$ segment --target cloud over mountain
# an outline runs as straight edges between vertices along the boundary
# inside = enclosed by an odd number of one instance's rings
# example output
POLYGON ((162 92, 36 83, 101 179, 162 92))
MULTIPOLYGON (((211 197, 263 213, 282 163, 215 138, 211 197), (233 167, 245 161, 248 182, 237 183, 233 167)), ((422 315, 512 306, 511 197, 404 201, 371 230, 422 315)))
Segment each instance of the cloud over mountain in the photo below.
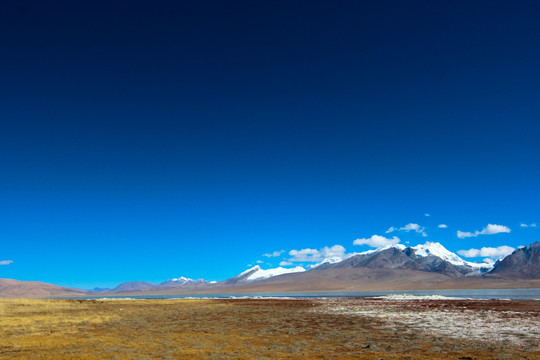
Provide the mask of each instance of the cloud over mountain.
POLYGON ((299 250, 294 250, 289 251, 289 255, 292 256, 290 259, 286 259, 290 262, 319 262, 331 258, 336 260, 339 259, 343 259, 347 257, 346 250, 342 245, 335 245, 330 247, 325 247, 319 250, 315 249, 307 248, 299 250))
POLYGON ((274 251, 270 253, 263 254, 262 256, 270 258, 273 257, 278 257, 282 255, 285 251, 286 250, 281 250, 279 251, 274 251))
POLYGON ((414 223, 410 223, 400 228, 391 227, 384 233, 391 233, 395 231, 403 231, 408 232, 413 231, 420 234, 424 237, 427 237, 427 234, 425 232, 425 227, 419 225, 419 224, 414 223))
POLYGON ((470 232, 465 232, 458 230, 457 233, 457 237, 461 239, 467 238, 470 237, 476 237, 480 235, 491 235, 501 233, 510 233, 511 229, 508 227, 503 225, 493 224, 488 224, 485 228, 480 231, 475 231, 474 233, 470 232))
POLYGON ((367 245, 371 247, 378 248, 383 246, 396 244, 400 242, 400 239, 396 236, 391 237, 393 238, 387 238, 383 236, 377 235, 373 235, 369 238, 365 238, 359 239, 354 240, 353 243, 355 245, 367 245))
POLYGON ((500 246, 495 248, 493 247, 483 247, 480 249, 476 249, 472 248, 468 250, 458 250, 457 253, 462 256, 470 258, 479 257, 487 257, 495 259, 499 259, 504 257, 512 253, 515 249, 509 246, 500 246))

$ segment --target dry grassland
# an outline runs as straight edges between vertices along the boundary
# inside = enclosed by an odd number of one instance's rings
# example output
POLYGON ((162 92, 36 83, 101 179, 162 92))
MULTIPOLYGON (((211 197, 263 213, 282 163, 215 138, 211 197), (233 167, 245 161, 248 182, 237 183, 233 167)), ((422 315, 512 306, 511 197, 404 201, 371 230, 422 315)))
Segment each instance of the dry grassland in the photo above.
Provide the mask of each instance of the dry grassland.
MULTIPOLYGON (((446 320, 452 328, 459 328, 460 317, 447 314, 465 314, 464 318, 492 316, 516 322, 516 332, 524 331, 523 324, 535 327, 540 318, 540 302, 506 302, 495 306, 489 302, 402 302, 379 300, 258 300, 111 300, 107 301, 49 300, 0 300, 0 359, 463 359, 540 359, 538 339, 528 334, 514 334, 517 338, 493 337, 454 336, 434 330, 434 326, 443 327, 446 320), (420 314, 411 326, 410 317, 383 316, 389 314, 420 314), (422 319, 428 311, 431 315, 423 326, 422 319), (434 319, 440 320, 437 326, 434 319)), ((513 331, 507 327, 504 331, 513 331)))

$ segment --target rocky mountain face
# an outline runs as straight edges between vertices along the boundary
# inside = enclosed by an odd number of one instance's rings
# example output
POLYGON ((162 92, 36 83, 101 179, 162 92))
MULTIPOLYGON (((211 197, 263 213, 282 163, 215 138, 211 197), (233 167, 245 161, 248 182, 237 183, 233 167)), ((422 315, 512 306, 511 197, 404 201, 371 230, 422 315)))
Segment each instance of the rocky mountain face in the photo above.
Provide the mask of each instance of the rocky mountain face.
POLYGON ((537 242, 516 250, 502 260, 497 262, 489 274, 504 277, 510 277, 522 279, 540 279, 540 242, 537 242))
POLYGON ((477 275, 490 269, 488 265, 470 263, 463 261, 456 261, 454 257, 446 254, 455 255, 444 249, 439 243, 428 243, 421 248, 403 247, 393 247, 374 252, 356 255, 335 264, 324 264, 312 270, 324 270, 354 268, 389 269, 398 270, 411 270, 433 272, 440 273, 452 277, 461 277, 471 275, 477 275))
POLYGON ((249 269, 232 278, 226 280, 222 282, 221 283, 221 284, 226 285, 234 285, 244 283, 248 281, 249 277, 261 270, 260 266, 256 266, 254 267, 249 269))

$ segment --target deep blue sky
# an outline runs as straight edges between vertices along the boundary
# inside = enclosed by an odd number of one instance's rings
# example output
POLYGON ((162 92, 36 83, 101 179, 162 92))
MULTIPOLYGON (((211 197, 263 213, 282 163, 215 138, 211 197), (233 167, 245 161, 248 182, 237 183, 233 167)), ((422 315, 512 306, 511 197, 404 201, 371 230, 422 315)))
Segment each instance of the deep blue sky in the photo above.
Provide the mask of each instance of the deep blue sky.
POLYGON ((540 222, 540 21, 540 3, 536 1, 380 1, 235 1, 131 1, 81 2, 3 1, 0 12, 0 261, 14 261, 0 267, 0 277, 43 281, 79 287, 110 286, 129 280, 161 281, 178 276, 223 280, 264 259, 264 268, 289 258, 288 251, 341 244, 350 252, 370 249, 352 244, 354 239, 395 235, 413 245, 426 241, 439 241, 452 251, 472 248, 527 245, 538 239, 538 229, 519 225, 540 222), (507 225, 512 232, 458 239, 457 231, 479 232, 489 224, 507 225), (390 226, 402 227, 411 222, 426 227, 427 239, 414 232, 384 233, 390 226), (262 254, 285 249, 281 257, 266 259, 262 254))

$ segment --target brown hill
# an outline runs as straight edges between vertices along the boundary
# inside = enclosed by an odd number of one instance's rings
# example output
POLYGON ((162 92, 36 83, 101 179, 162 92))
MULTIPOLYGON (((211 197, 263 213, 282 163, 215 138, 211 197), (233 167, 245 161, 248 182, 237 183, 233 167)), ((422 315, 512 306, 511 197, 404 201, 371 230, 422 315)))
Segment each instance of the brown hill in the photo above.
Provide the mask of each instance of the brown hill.
POLYGON ((82 290, 73 289, 71 288, 61 287, 54 285, 36 281, 21 281, 10 279, 0 279, 0 297, 15 298, 33 298, 56 297, 80 296, 84 296, 87 294, 82 290))
POLYGON ((141 292, 131 292, 123 294, 116 293, 115 295, 156 295, 189 294, 219 294, 252 293, 320 292, 373 291, 402 290, 470 289, 523 288, 540 288, 540 279, 524 279, 520 280, 478 276, 471 276, 458 278, 440 273, 413 270, 389 269, 347 268, 313 271, 282 275, 267 279, 248 283, 229 285, 222 283, 204 287, 180 288, 156 288, 141 292))
MULTIPOLYGON (((527 288, 540 288, 540 279, 524 280, 487 278, 480 275, 459 278, 439 273, 414 270, 394 269, 345 268, 315 271, 309 271, 302 273, 288 274, 235 287, 234 292, 284 292, 359 291, 411 290, 452 289, 527 288)), ((232 293, 233 288, 227 289, 232 293)))
POLYGON ((108 291, 111 292, 125 292, 142 291, 146 291, 159 286, 157 285, 152 283, 141 281, 134 281, 130 282, 125 282, 108 291))

